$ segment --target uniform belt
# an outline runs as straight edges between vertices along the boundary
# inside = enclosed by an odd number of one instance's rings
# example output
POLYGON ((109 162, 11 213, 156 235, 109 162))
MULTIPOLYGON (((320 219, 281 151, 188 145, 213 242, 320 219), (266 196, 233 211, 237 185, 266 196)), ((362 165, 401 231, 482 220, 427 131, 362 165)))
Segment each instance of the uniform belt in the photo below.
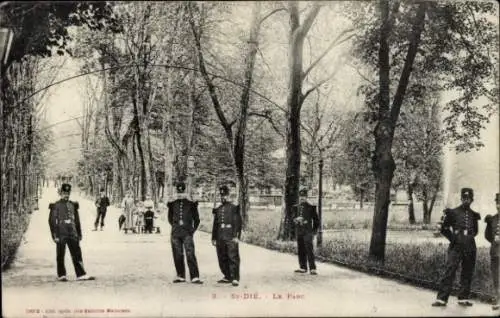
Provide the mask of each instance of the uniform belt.
POLYGON ((458 235, 456 234, 462 234, 466 236, 471 235, 472 235, 472 231, 470 231, 466 229, 462 230, 456 230, 455 229, 454 234, 458 235))
POLYGON ((66 219, 62 221, 67 224, 71 224, 72 222, 72 220, 70 219, 66 219))
POLYGON ((230 224, 221 223, 221 228, 230 228, 233 226, 230 224))

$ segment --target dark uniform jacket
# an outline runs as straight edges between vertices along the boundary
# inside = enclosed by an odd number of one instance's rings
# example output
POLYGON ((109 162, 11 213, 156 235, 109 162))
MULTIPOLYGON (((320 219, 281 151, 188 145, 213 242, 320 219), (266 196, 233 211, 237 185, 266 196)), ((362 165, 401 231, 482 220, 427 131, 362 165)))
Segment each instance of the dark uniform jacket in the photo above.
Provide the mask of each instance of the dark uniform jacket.
POLYGON ((103 212, 107 210, 107 208, 110 204, 109 198, 105 196, 105 197, 100 198, 96 200, 96 204, 98 205, 98 211, 103 212))
POLYGON ((49 204, 49 225, 52 237, 61 239, 68 238, 81 239, 82 236, 80 220, 78 211, 79 207, 79 203, 68 200, 64 200, 62 199, 54 203, 49 204))
POLYGON ((214 219, 213 223, 212 234, 212 240, 231 240, 235 238, 241 239, 241 234, 242 222, 239 205, 235 205, 229 202, 225 202, 218 207, 213 210, 214 219))
POLYGON ((494 241, 495 234, 499 235, 498 234, 500 230, 499 225, 499 214, 492 215, 494 216, 488 215, 485 217, 485 221, 487 224, 485 232, 485 237, 491 244, 490 251, 490 255, 493 256, 498 257, 500 253, 500 242, 496 241, 494 241))
POLYGON ((297 235, 303 235, 311 233, 316 233, 319 227, 319 219, 318 215, 316 211, 316 206, 312 205, 307 202, 303 202, 293 206, 292 213, 293 219, 302 216, 303 219, 302 224, 296 224, 297 235))
POLYGON ((172 228, 171 234, 175 236, 179 236, 192 235, 197 229, 200 223, 198 208, 198 203, 189 200, 184 198, 167 203, 168 211, 168 220, 172 228))
POLYGON ((445 209, 440 232, 449 240, 451 244, 457 243, 461 243, 464 237, 475 237, 478 233, 478 222, 481 218, 479 213, 476 212, 471 209, 467 209, 462 205, 458 207, 453 209, 445 209))
POLYGON ((144 218, 146 221, 150 220, 148 221, 153 221, 155 215, 153 211, 149 210, 144 213, 144 218))

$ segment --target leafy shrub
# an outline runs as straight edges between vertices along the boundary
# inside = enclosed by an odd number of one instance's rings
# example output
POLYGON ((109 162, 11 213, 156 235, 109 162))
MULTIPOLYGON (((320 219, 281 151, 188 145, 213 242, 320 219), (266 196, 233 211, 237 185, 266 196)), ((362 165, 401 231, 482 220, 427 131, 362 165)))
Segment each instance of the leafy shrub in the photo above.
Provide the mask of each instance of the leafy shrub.
POLYGON ((1 216, 2 220, 1 235, 2 238, 1 243, 1 253, 2 271, 8 268, 12 261, 26 231, 29 223, 29 218, 26 212, 27 209, 21 208, 17 212, 9 211, 3 211, 1 216))

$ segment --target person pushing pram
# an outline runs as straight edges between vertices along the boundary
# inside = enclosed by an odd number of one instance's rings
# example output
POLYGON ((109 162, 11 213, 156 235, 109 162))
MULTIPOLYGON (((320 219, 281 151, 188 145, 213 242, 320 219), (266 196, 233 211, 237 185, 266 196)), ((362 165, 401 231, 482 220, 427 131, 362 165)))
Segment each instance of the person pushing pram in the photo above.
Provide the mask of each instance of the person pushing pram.
MULTIPOLYGON (((143 224, 144 224, 142 228, 144 233, 153 233, 154 225, 154 219, 157 218, 153 210, 154 205, 153 201, 149 198, 144 202, 144 207, 145 209, 143 215, 143 224)), ((160 233, 160 231, 159 227, 156 227, 156 233, 160 233)))
POLYGON ((122 210, 122 214, 119 218, 119 230, 124 229, 125 233, 130 230, 132 231, 134 228, 134 213, 135 209, 136 209, 134 200, 132 196, 132 191, 128 190, 125 197, 122 201, 121 206, 122 210))

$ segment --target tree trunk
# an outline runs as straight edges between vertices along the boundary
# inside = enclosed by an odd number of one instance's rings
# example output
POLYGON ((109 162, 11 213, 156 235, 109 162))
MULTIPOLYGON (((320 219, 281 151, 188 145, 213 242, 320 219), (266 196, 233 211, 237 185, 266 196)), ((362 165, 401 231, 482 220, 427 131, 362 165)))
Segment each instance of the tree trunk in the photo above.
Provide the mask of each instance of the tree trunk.
POLYGON ((239 183, 238 192, 239 190, 238 197, 238 202, 242 216, 243 222, 244 225, 248 224, 248 215, 247 211, 249 210, 249 204, 248 183, 248 178, 244 175, 239 175, 238 173, 238 185, 239 183))
POLYGON ((429 208, 428 208, 426 217, 424 218, 424 222, 425 224, 429 224, 431 223, 431 219, 432 211, 434 207, 440 188, 441 184, 441 175, 439 175, 436 182, 431 200, 431 202, 429 208))
POLYGON ((416 224, 414 207, 413 192, 413 185, 410 183, 409 183, 407 188, 407 192, 409 203, 408 207, 409 221, 410 224, 416 224))
POLYGON ((250 28, 250 33, 248 41, 247 51, 245 56, 244 81, 243 89, 241 94, 239 112, 237 120, 237 127, 235 136, 233 141, 233 124, 228 121, 224 113, 217 95, 215 87, 207 71, 201 48, 201 31, 194 23, 193 19, 189 20, 194 37, 196 50, 200 71, 207 85, 214 108, 225 133, 226 138, 228 142, 230 152, 232 156, 238 182, 240 196, 239 201, 243 219, 243 228, 246 227, 248 203, 247 190, 248 185, 247 178, 244 167, 245 141, 247 123, 248 119, 248 111, 250 100, 250 93, 252 82, 256 55, 258 48, 258 41, 261 22, 260 15, 261 3, 255 1, 252 12, 252 22, 250 28))
POLYGON ((133 111, 135 131, 136 142, 137 150, 139 158, 140 172, 140 200, 145 202, 147 194, 147 178, 146 161, 145 156, 142 145, 142 123, 139 118, 140 117, 138 107, 138 99, 139 93, 137 92, 138 88, 138 83, 136 82, 137 86, 136 87, 136 91, 133 95, 133 111))
POLYGON ((255 61, 258 48, 258 41, 260 29, 260 18, 261 2, 255 2, 252 11, 252 21, 248 43, 247 52, 245 58, 244 87, 242 91, 240 102, 240 111, 234 145, 233 154, 234 161, 237 173, 237 177, 239 185, 239 201, 240 209, 243 221, 243 228, 247 228, 249 201, 248 194, 248 179, 246 175, 244 162, 245 154, 245 142, 248 117, 248 112, 250 101, 250 90, 252 85, 255 61))
POLYGON ((281 240, 291 240, 295 238, 295 229, 291 215, 286 214, 285 201, 286 196, 285 185, 284 185, 282 190, 281 209, 280 213, 282 217, 281 218, 278 234, 278 239, 281 240))
MULTIPOLYGON (((374 261, 383 263, 385 259, 385 247, 390 191, 395 165, 391 151, 395 128, 408 84, 410 75, 424 25, 425 15, 427 4, 423 2, 419 4, 416 16, 412 26, 412 32, 409 37, 410 41, 404 64, 393 101, 392 108, 390 104, 390 71, 389 46, 388 41, 395 16, 389 17, 389 0, 379 0, 381 19, 379 57, 379 97, 378 122, 374 132, 375 138, 375 150, 373 158, 373 170, 376 182, 375 199, 375 207, 373 221, 372 234, 369 253, 369 258, 374 261)), ((399 2, 396 2, 392 8, 393 14, 399 10, 399 2)))
POLYGON ((163 198, 166 202, 166 200, 171 198, 172 194, 172 185, 173 181, 172 170, 172 159, 171 157, 173 152, 169 146, 169 138, 172 138, 169 134, 168 124, 165 114, 164 116, 162 126, 163 135, 164 155, 164 183, 163 198))
POLYGON ((284 212, 285 218, 282 238, 285 240, 292 240, 293 236, 292 207, 297 204, 300 178, 301 151, 300 128, 300 113, 302 94, 302 79, 303 37, 298 31, 300 26, 298 9, 296 3, 291 3, 290 22, 291 26, 288 63, 289 73, 289 87, 287 101, 287 108, 288 112, 287 116, 286 135, 286 163, 284 212))
POLYGON ((423 220, 424 224, 429 224, 430 222, 429 205, 429 201, 427 189, 424 187, 422 191, 423 201, 423 220))
POLYGON ((170 199, 173 193, 172 192, 173 177, 172 174, 172 158, 173 150, 169 146, 169 138, 174 138, 170 134, 169 124, 168 119, 170 110, 173 109, 172 79, 172 69, 167 69, 166 86, 166 94, 167 108, 168 109, 164 110, 162 122, 163 141, 164 151, 164 167, 165 175, 164 188, 164 192, 163 199, 165 200, 170 199))
POLYGON ((123 197, 124 197, 122 181, 121 157, 120 154, 116 153, 114 154, 113 167, 113 171, 112 192, 111 190, 113 200, 116 202, 120 202, 123 197))
POLYGON ((293 224, 291 218, 292 208, 298 201, 298 194, 300 179, 301 149, 300 130, 300 112, 304 97, 302 93, 303 73, 302 65, 303 61, 303 45, 305 37, 319 11, 320 7, 315 3, 301 26, 300 24, 300 15, 297 2, 289 1, 290 24, 288 66, 289 71, 287 105, 286 146, 286 164, 287 162, 285 181, 285 218, 282 237, 285 241, 293 239, 293 224))
POLYGON ((360 209, 363 209, 364 199, 365 195, 365 191, 366 190, 362 189, 360 191, 360 209))
POLYGON ((151 140, 150 133, 148 128, 146 128, 147 141, 149 168, 149 172, 150 176, 149 180, 151 187, 151 193, 153 202, 157 203, 158 199, 156 195, 156 191, 157 187, 156 184, 155 171, 153 157, 151 145, 151 140))
POLYGON ((138 152, 140 163, 140 198, 141 202, 146 200, 147 192, 147 180, 146 165, 144 152, 142 147, 141 138, 141 134, 139 130, 138 128, 135 135, 136 137, 136 144, 138 152))
POLYGON ((375 208, 373 220, 372 231, 369 254, 371 259, 377 262, 384 262, 385 256, 385 247, 387 226, 389 203, 390 205, 390 192, 395 166, 391 151, 391 143, 386 136, 376 136, 376 141, 375 160, 373 168, 376 180, 375 199, 375 208))

